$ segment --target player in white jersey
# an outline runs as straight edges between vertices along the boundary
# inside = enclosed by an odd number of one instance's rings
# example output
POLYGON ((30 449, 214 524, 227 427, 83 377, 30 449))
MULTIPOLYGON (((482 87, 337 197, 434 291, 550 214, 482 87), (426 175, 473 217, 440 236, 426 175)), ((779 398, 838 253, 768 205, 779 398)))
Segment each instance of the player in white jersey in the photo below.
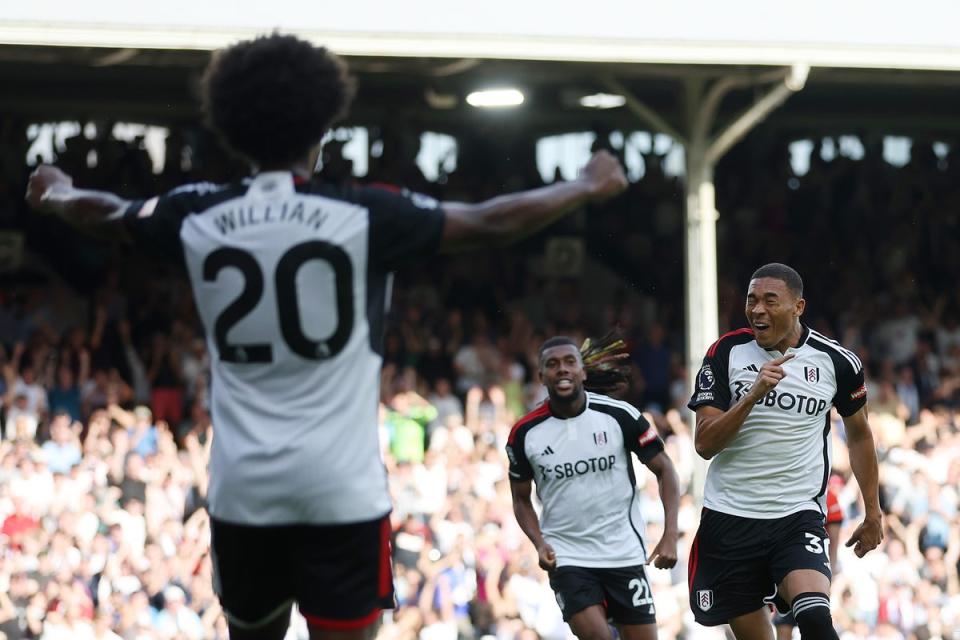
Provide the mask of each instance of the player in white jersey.
POLYGON ((843 419, 852 469, 863 495, 866 517, 847 543, 860 556, 875 548, 882 538, 876 450, 867 419, 863 366, 855 354, 800 322, 805 306, 802 281, 796 270, 776 262, 757 269, 749 283, 745 311, 750 327, 723 335, 706 353, 689 406, 697 415, 695 442, 697 453, 712 461, 707 473, 701 522, 689 559, 691 607, 698 622, 705 625, 729 623, 738 640, 772 640, 774 635, 764 601, 773 601, 784 611, 788 603, 804 640, 838 638, 832 624, 829 601, 831 573, 828 538, 823 524, 827 512, 826 493, 830 470, 830 410, 835 407, 843 419))
POLYGON ((247 159, 256 170, 252 178, 231 186, 189 185, 148 201, 128 202, 112 194, 74 189, 70 177, 47 165, 32 174, 26 198, 34 208, 59 213, 73 223, 112 223, 100 227, 185 264, 213 359, 212 409, 215 434, 211 453, 209 503, 215 583, 234 638, 282 639, 294 601, 309 622, 311 638, 365 639, 373 634, 382 608, 392 607, 393 593, 389 551, 389 493, 377 439, 377 407, 383 319, 392 271, 410 260, 430 258, 437 250, 448 252, 503 243, 536 230, 579 206, 615 195, 627 186, 620 164, 608 153, 595 153, 578 179, 477 204, 443 203, 375 188, 337 187, 310 179, 324 132, 349 103, 353 85, 338 57, 295 37, 276 34, 237 44, 215 55, 205 75, 202 90, 207 118, 229 147, 247 159))
POLYGON ((655 430, 631 404, 584 390, 585 372, 580 352, 571 339, 560 337, 547 340, 540 349, 540 376, 549 394, 548 400, 515 424, 507 444, 514 512, 521 527, 537 550, 541 567, 547 570, 564 618, 578 637, 584 640, 611 640, 608 615, 626 640, 652 640, 657 637, 654 602, 643 565, 652 561, 657 568, 673 567, 677 558, 679 487, 678 476, 655 430), (647 554, 631 455, 635 454, 657 477, 666 520, 663 536, 655 548, 647 554), (532 503, 531 494, 534 482, 543 509, 539 519, 532 503))

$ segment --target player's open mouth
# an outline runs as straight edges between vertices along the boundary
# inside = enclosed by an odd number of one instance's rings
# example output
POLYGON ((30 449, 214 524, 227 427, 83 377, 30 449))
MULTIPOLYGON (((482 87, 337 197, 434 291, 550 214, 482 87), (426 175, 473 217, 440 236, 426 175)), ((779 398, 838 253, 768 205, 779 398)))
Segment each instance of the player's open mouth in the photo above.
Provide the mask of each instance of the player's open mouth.
POLYGON ((562 379, 558 380, 555 386, 556 390, 561 391, 567 391, 572 390, 574 385, 572 381, 568 379, 562 379))
POLYGON ((770 324, 754 322, 753 327, 756 332, 762 332, 770 328, 770 324))

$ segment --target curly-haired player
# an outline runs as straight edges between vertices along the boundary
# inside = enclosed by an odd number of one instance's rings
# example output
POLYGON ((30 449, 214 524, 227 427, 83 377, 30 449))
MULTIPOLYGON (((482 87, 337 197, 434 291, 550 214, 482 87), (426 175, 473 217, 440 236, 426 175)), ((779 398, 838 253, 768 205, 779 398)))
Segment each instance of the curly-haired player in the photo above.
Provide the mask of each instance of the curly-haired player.
POLYGON ((150 200, 129 202, 113 194, 75 189, 69 176, 51 166, 40 166, 31 177, 26 198, 34 208, 56 213, 73 222, 99 224, 145 248, 185 263, 211 354, 214 437, 210 465, 209 505, 216 589, 229 621, 232 640, 284 638, 293 602, 308 620, 311 638, 354 640, 373 637, 382 609, 394 606, 389 546, 390 499, 376 431, 381 342, 392 271, 408 262, 447 252, 504 243, 535 231, 582 205, 615 196, 627 186, 621 165, 610 153, 595 153, 577 179, 476 204, 440 203, 421 195, 330 184, 311 178, 323 134, 348 105, 354 88, 341 61, 329 51, 294 37, 275 34, 236 44, 215 55, 203 79, 203 102, 210 125, 254 168, 252 177, 232 185, 191 184, 150 200))
POLYGON ((261 171, 279 168, 301 159, 320 139, 335 120, 344 115, 354 95, 355 87, 344 63, 326 49, 289 35, 273 35, 239 43, 214 55, 202 79, 202 102, 209 124, 230 148, 253 163, 261 171))

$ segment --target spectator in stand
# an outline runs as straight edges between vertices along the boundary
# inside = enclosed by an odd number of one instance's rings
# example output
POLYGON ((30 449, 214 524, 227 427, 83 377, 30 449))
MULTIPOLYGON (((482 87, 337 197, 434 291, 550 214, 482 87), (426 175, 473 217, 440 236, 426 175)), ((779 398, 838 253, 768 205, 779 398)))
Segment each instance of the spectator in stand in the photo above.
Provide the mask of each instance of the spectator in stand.
POLYGON ((89 375, 90 359, 89 352, 85 350, 79 354, 79 374, 75 375, 72 368, 66 363, 60 364, 56 369, 56 384, 49 384, 49 390, 47 394, 47 403, 52 412, 66 411, 73 421, 79 421, 83 419, 81 398, 81 389, 86 383, 89 375))
POLYGON ((396 394, 393 398, 386 422, 390 440, 390 449, 397 462, 423 462, 426 442, 426 426, 438 417, 436 408, 413 390, 396 394))
MULTIPOLYGON (((203 638, 227 640, 225 621, 210 591, 208 528, 203 508, 211 429, 199 398, 180 438, 160 427, 154 456, 133 455, 130 434, 105 411, 113 403, 129 413, 152 402, 143 363, 152 360, 150 336, 163 332, 180 355, 184 389, 197 372, 188 346, 202 334, 179 275, 131 252, 110 254, 78 237, 26 225, 18 197, 4 198, 26 178, 27 122, 0 114, 0 218, 26 234, 32 264, 45 260, 50 280, 37 284, 32 273, 7 273, 0 297, 0 364, 8 365, 20 342, 20 363, 36 363, 35 382, 46 388, 48 415, 29 411, 29 396, 8 395, 7 377, 1 380, 0 521, 24 526, 15 545, 0 537, 0 630, 11 638, 42 637, 45 631, 101 638, 159 638, 156 620, 164 606, 156 594, 176 583, 203 624, 203 638), (56 384, 67 369, 81 391, 81 409, 83 458, 68 474, 52 474, 39 447, 71 384, 56 384), (102 292, 73 291, 65 308, 56 292, 103 268, 113 273, 102 292), (146 534, 142 551, 129 543, 122 522, 143 522, 146 534), (54 568, 52 556, 78 557, 78 567, 54 568), (80 354, 89 353, 89 380, 82 380, 80 354), (74 615, 58 603, 60 590, 74 602, 74 615), (90 595, 84 606, 76 596, 77 580, 90 595), (165 567, 148 576, 147 565, 165 567)), ((950 139, 947 155, 930 165, 895 168, 883 160, 881 138, 864 139, 864 158, 824 160, 819 139, 807 175, 792 174, 785 144, 773 154, 758 154, 750 140, 734 148, 716 172, 721 282, 738 282, 762 258, 762 242, 776 242, 816 289, 823 330, 858 353, 867 369, 888 528, 881 547, 862 560, 840 547, 832 600, 841 639, 952 638, 960 627, 960 588, 957 584, 960 464, 960 299, 952 286, 959 276, 960 145, 950 139), (894 329, 916 334, 914 355, 905 357, 920 395, 917 415, 908 376, 886 356, 894 329), (835 241, 818 243, 815 250, 783 243, 784 233, 815 233, 835 241), (876 322, 904 304, 908 312, 898 328, 876 322)), ((468 265, 472 278, 496 293, 494 304, 459 294, 450 263, 439 259, 398 279, 387 327, 397 335, 398 367, 417 366, 417 392, 429 398, 438 378, 448 378, 463 402, 470 388, 452 368, 478 306, 494 321, 485 329, 498 359, 512 363, 520 353, 523 383, 532 391, 517 410, 502 365, 471 396, 470 407, 433 424, 423 463, 406 463, 392 474, 399 607, 379 631, 383 640, 419 640, 427 619, 430 631, 503 640, 571 637, 544 573, 530 559, 532 552, 512 515, 502 455, 510 422, 532 405, 537 345, 554 330, 544 319, 542 297, 549 281, 527 270, 540 248, 533 239, 521 255, 498 251, 479 255, 468 265), (440 609, 453 600, 431 597, 452 532, 464 532, 462 593, 471 598, 466 622, 440 609), (503 388, 508 407, 500 407, 493 387, 503 388), (432 528, 444 532, 443 550, 432 528), (408 335, 425 346, 405 345, 408 335)), ((591 259, 621 274, 643 298, 624 293, 623 316, 661 320, 668 344, 683 344, 682 311, 668 293, 682 288, 682 225, 677 224, 682 192, 677 178, 665 175, 659 154, 648 154, 647 174, 633 183, 617 210, 593 208, 584 232, 591 259), (628 210, 655 210, 655 246, 637 252, 635 239, 651 235, 645 221, 619 213, 628 210)), ((161 174, 155 175, 137 159, 122 170, 118 158, 142 159, 137 142, 114 140, 112 123, 100 122, 97 136, 71 139, 65 158, 89 184, 115 185, 123 178, 152 192, 199 180, 225 181, 241 174, 198 126, 172 127, 161 174), (100 166, 87 166, 94 157, 109 159, 100 166)), ((661 638, 723 638, 691 623, 684 564, 699 515, 689 490, 694 467, 691 431, 681 412, 669 411, 655 421, 681 477, 680 560, 675 571, 651 572, 661 638)), ((478 156, 468 153, 445 183, 430 184, 431 196, 469 200, 497 193, 512 171, 507 163, 483 162, 483 172, 462 170, 478 156)), ((833 417, 835 464, 846 539, 863 511, 845 454, 841 422, 833 417)), ((670 377, 672 407, 688 395, 686 371, 675 363, 670 377)), ((736 329, 741 310, 727 303, 720 326, 736 329)), ((647 516, 656 490, 649 485, 639 490, 647 516)), ((209 374, 205 357, 196 380, 202 394, 209 374)), ((931 143, 917 139, 912 148, 920 158, 931 143)), ((306 638, 301 625, 289 637, 306 638)))
POLYGON ((63 412, 57 412, 51 422, 50 429, 51 439, 41 445, 48 469, 55 474, 68 474, 73 467, 81 462, 82 455, 79 437, 82 426, 78 423, 75 431, 70 414, 63 412))
POLYGON ((190 640, 202 640, 204 631, 200 616, 186 605, 186 595, 182 589, 175 585, 170 585, 163 590, 163 608, 157 615, 155 625, 161 638, 170 639, 184 637, 190 640))
POLYGON ((169 337, 162 333, 156 333, 153 338, 153 343, 149 359, 146 363, 148 382, 151 388, 151 403, 155 414, 158 420, 164 420, 176 426, 182 421, 183 415, 184 391, 181 378, 182 370, 179 354, 171 347, 169 337))
POLYGON ((634 350, 633 357, 642 379, 643 389, 643 408, 663 413, 672 406, 670 394, 671 354, 669 347, 665 344, 665 332, 663 326, 658 323, 654 323, 650 326, 645 340, 634 350))

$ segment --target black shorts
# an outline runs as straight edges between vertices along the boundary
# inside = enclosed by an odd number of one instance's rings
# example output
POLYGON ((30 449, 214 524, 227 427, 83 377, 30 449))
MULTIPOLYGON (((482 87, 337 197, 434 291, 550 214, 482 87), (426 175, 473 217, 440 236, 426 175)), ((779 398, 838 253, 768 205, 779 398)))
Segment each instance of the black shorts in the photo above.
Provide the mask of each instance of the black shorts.
POLYGON ((394 607, 393 577, 391 564, 389 515, 372 521, 337 525, 246 526, 229 523, 211 518, 211 544, 215 589, 230 623, 254 629, 265 624, 286 610, 294 601, 310 624, 327 630, 350 630, 364 628, 379 618, 381 610, 394 607))
POLYGON ((779 611, 774 614, 773 619, 773 624, 776 626, 782 626, 795 627, 796 623, 792 613, 780 613, 779 611))
POLYGON ((609 618, 617 624, 655 624, 655 607, 652 593, 642 565, 615 568, 591 568, 572 566, 562 566, 550 572, 549 579, 562 612, 564 621, 568 622, 576 614, 590 606, 599 604, 605 607, 609 618))
POLYGON ((751 519, 721 513, 704 508, 699 528, 691 549, 688 569, 690 605, 697 622, 707 627, 722 624, 733 618, 758 610, 766 603, 775 603, 782 612, 789 611, 789 604, 777 597, 777 586, 789 572, 801 569, 814 569, 831 579, 828 540, 823 523, 823 515, 817 511, 807 510, 776 519, 751 519))

